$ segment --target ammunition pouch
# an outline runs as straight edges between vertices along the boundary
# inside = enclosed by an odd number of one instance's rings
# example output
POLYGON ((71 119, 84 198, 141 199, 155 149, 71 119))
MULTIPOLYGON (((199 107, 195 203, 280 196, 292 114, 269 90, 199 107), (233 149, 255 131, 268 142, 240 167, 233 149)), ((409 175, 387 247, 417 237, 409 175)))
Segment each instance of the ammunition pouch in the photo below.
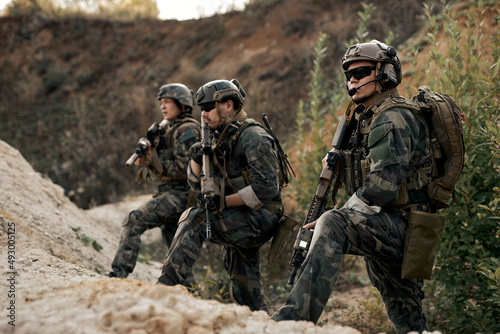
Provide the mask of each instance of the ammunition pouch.
POLYGON ((370 171, 370 167, 367 163, 366 159, 361 159, 361 154, 358 152, 354 152, 347 150, 342 151, 344 162, 344 179, 347 193, 350 195, 354 194, 363 184, 364 180, 370 171))
POLYGON ((188 208, 197 206, 197 202, 196 198, 199 192, 192 189, 189 189, 187 201, 187 205, 186 207, 188 208))
POLYGON ((398 206, 403 206, 409 202, 409 199, 407 185, 407 180, 405 179, 400 186, 399 190, 398 197, 395 201, 391 203, 391 206, 395 207, 398 206))
POLYGON ((411 211, 409 215, 403 256, 403 260, 401 276, 404 279, 410 278, 425 279, 431 279, 437 248, 438 242, 445 223, 445 216, 419 211, 411 211))

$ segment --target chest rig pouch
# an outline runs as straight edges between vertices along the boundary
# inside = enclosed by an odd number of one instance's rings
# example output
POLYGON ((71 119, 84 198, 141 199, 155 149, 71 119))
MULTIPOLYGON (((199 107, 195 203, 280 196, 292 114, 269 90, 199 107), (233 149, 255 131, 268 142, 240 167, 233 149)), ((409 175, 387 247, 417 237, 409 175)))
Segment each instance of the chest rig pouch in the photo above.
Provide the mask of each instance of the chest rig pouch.
POLYGON ((370 131, 371 118, 367 120, 362 119, 358 127, 353 134, 351 138, 350 149, 345 150, 342 152, 343 156, 344 176, 344 183, 348 194, 352 195, 363 185, 363 181, 370 171, 369 163, 367 163, 368 145, 368 135, 370 131))
POLYGON ((215 178, 216 194, 223 198, 228 195, 235 193, 244 188, 252 183, 252 179, 249 167, 245 161, 237 161, 230 158, 233 153, 233 149, 242 131, 249 125, 257 125, 259 123, 249 118, 245 118, 240 121, 230 123, 227 128, 223 131, 218 139, 214 138, 212 145, 213 158, 212 161, 214 170, 218 171, 215 178))

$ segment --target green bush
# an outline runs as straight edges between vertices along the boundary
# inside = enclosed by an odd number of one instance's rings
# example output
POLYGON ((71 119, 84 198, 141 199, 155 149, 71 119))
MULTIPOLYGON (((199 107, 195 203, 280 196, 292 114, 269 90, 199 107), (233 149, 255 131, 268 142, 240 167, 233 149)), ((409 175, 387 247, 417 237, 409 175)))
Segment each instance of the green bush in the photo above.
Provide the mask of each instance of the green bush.
POLYGON ((237 72, 238 75, 246 75, 251 69, 252 71, 253 65, 247 62, 244 62, 239 68, 237 72))
POLYGON ((213 52, 206 52, 196 58, 195 63, 197 69, 200 70, 201 70, 210 63, 213 59, 215 55, 215 53, 213 52))
POLYGON ((57 89, 63 84, 67 77, 68 76, 66 72, 57 68, 53 67, 49 67, 48 71, 43 79, 43 84, 45 91, 46 94, 49 94, 53 92, 57 89))
POLYGON ((87 70, 76 76, 75 81, 78 83, 79 87, 84 87, 82 86, 88 85, 99 80, 99 75, 97 74, 92 70, 87 70))
MULTIPOLYGON (((304 216, 317 187, 322 166, 321 162, 327 152, 331 150, 330 142, 325 142, 324 138, 333 139, 338 113, 348 105, 348 96, 345 92, 345 79, 343 75, 338 75, 331 79, 324 79, 322 64, 327 56, 326 44, 329 37, 326 33, 321 33, 313 51, 313 68, 311 72, 311 80, 309 84, 309 100, 305 102, 300 100, 296 116, 296 125, 293 138, 296 143, 303 143, 297 148, 298 170, 298 176, 292 185, 291 189, 302 210, 298 212, 304 216)), ((362 3, 363 11, 358 13, 360 22, 354 39, 346 43, 346 47, 369 37, 365 31, 374 6, 362 3)), ((346 193, 340 192, 335 200, 340 204, 348 198, 346 193)), ((334 202, 329 197, 327 207, 332 206, 334 202)))
POLYGON ((431 8, 427 8, 430 29, 427 36, 431 44, 430 57, 421 64, 415 64, 418 68, 414 75, 424 72, 427 78, 425 84, 434 90, 449 94, 455 99, 465 115, 464 136, 466 153, 464 170, 457 186, 455 203, 441 213, 447 216, 447 222, 440 241, 433 279, 426 284, 427 299, 426 306, 430 324, 438 330, 453 333, 494 333, 500 331, 500 308, 492 297, 490 287, 484 277, 484 265, 500 258, 499 227, 498 217, 484 207, 490 208, 498 202, 498 195, 495 196, 494 189, 500 182, 498 159, 492 159, 492 151, 490 147, 490 137, 485 134, 481 127, 486 124, 499 124, 498 114, 500 97, 499 66, 500 54, 498 34, 490 36, 484 33, 483 17, 488 12, 496 12, 493 6, 484 6, 482 1, 476 1, 469 7, 451 7, 443 1, 443 12, 441 16, 431 16, 431 8), (493 63, 486 58, 485 46, 490 48, 493 63), (446 38, 437 43, 439 33, 444 33, 446 38), (466 29, 458 24, 460 18, 465 20, 466 29))
MULTIPOLYGON (((324 80, 321 64, 327 55, 325 45, 328 35, 321 32, 314 50, 313 68, 311 72, 312 79, 309 84, 310 89, 308 102, 300 101, 298 107, 296 118, 296 125, 294 133, 294 141, 303 144, 298 147, 296 152, 298 163, 298 176, 290 188, 300 206, 299 213, 304 219, 311 200, 316 190, 322 166, 321 161, 331 148, 322 138, 333 138, 333 131, 335 127, 330 123, 326 121, 328 115, 336 123, 336 111, 342 107, 345 98, 338 92, 345 92, 337 82, 324 80)), ((332 204, 331 198, 328 204, 332 204)))

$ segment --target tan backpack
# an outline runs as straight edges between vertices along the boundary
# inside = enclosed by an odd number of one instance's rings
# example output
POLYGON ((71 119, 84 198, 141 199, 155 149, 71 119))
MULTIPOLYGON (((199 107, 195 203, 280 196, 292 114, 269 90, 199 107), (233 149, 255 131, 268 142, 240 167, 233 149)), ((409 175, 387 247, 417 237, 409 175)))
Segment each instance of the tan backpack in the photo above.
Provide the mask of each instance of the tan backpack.
POLYGON ((449 206, 448 202, 451 196, 455 197, 455 192, 454 188, 459 179, 464 163, 464 154, 465 152, 463 134, 463 126, 464 116, 455 101, 448 95, 441 93, 434 92, 429 88, 422 85, 419 89, 419 94, 412 99, 421 107, 422 114, 429 131, 430 145, 432 160, 432 168, 431 179, 428 185, 428 195, 431 202, 437 209, 441 208, 445 208, 449 206))
POLYGON ((399 107, 413 110, 421 121, 426 127, 428 131, 430 150, 432 165, 429 173, 419 174, 426 178, 422 181, 427 186, 430 203, 435 210, 448 207, 449 198, 456 196, 454 188, 459 179, 464 163, 464 155, 463 124, 464 116, 455 101, 448 95, 441 93, 434 92, 426 86, 420 86, 418 95, 410 101, 391 99, 386 99, 384 103, 377 108, 376 114, 379 115, 384 111, 392 108, 399 107))

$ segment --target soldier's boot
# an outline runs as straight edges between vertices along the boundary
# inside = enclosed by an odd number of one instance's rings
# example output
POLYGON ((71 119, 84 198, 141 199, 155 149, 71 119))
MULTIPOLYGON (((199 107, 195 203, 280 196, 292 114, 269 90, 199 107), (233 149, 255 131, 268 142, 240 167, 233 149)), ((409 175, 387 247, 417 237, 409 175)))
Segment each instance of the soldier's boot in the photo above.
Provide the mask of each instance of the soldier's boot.
POLYGON ((265 302, 264 296, 261 289, 249 289, 248 282, 247 278, 242 275, 233 275, 229 278, 231 279, 230 290, 230 294, 233 300, 237 303, 241 305, 247 305, 252 311, 256 311, 260 310, 265 312, 269 314, 268 308, 265 302))
POLYGON ((109 277, 125 278, 134 270, 139 253, 141 242, 141 236, 145 229, 141 224, 140 217, 144 214, 139 210, 134 210, 124 219, 122 232, 117 250, 111 266, 112 270, 109 274, 109 277))
POLYGON ((108 277, 113 278, 127 278, 128 274, 121 273, 113 271, 111 271, 108 275, 108 277))

